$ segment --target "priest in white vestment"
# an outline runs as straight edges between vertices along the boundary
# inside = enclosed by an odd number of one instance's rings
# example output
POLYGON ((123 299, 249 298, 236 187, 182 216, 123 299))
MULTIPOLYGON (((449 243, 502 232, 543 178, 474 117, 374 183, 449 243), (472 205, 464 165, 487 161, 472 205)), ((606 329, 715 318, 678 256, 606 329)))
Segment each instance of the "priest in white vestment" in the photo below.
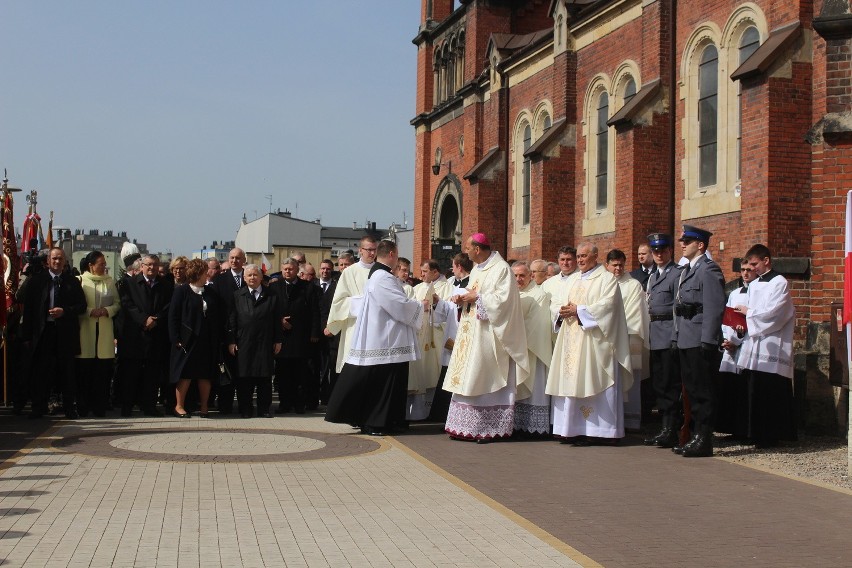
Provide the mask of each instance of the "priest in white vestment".
POLYGON ((342 272, 337 282, 326 326, 327 335, 340 335, 340 344, 338 349, 335 370, 340 373, 351 348, 352 334, 354 329, 355 319, 351 312, 350 306, 352 297, 362 295, 371 269, 376 257, 377 240, 370 236, 366 236, 361 239, 359 247, 360 260, 342 272))
POLYGON ((744 259, 758 277, 748 285, 748 303, 735 308, 746 316, 748 336, 739 349, 738 365, 748 381, 749 394, 748 437, 757 447, 773 447, 781 440, 793 440, 797 438, 792 382, 794 373, 793 350, 793 340, 795 321, 795 309, 787 280, 772 267, 770 250, 765 245, 759 244, 750 248, 744 259))
POLYGON ((393 241, 381 241, 378 245, 378 260, 371 269, 363 296, 352 297, 350 304, 355 320, 350 349, 337 385, 330 398, 326 415, 326 421, 351 424, 361 427, 362 433, 373 435, 383 435, 404 425, 409 362, 419 357, 417 332, 420 327, 425 303, 407 297, 401 281, 392 274, 392 266, 396 267, 397 247, 393 241))
POLYGON ((527 339, 530 370, 530 380, 519 386, 516 399, 514 426, 516 432, 541 435, 550 434, 550 397, 545 392, 548 366, 552 356, 551 325, 548 295, 533 280, 530 268, 525 261, 517 261, 511 267, 518 286, 527 339))
POLYGON ((622 298, 628 330, 633 384, 625 394, 625 405, 624 424, 626 429, 637 430, 641 429, 641 380, 648 375, 650 354, 649 347, 649 328, 650 320, 646 294, 641 282, 626 271, 626 254, 618 249, 613 249, 607 255, 606 269, 616 277, 622 298))
MULTIPOLYGON (((445 305, 440 309, 434 309, 426 313, 419 332, 420 358, 410 363, 408 389, 407 420, 423 420, 428 417, 441 372, 441 357, 443 350, 443 338, 447 320, 452 315, 445 305)), ((422 282, 413 288, 414 299, 421 301, 428 300, 431 304, 435 296, 440 300, 448 300, 452 295, 453 287, 441 272, 439 263, 434 260, 427 260, 421 267, 421 276, 422 282)))
MULTIPOLYGON (((550 308, 552 313, 556 313, 561 305, 561 299, 564 298, 567 292, 564 288, 570 277, 577 272, 577 250, 573 247, 565 245, 561 247, 558 252, 558 264, 560 269, 560 273, 554 276, 547 278, 541 285, 543 291, 551 303, 550 308)), ((555 341, 556 337, 554 333, 551 340, 555 341)))
POLYGON ((529 377, 528 351, 524 323, 517 286, 508 265, 496 251, 492 251, 487 236, 477 232, 466 241, 466 252, 475 265, 470 275, 467 291, 453 298, 456 305, 462 307, 458 332, 443 387, 453 394, 445 428, 451 438, 473 440, 483 443, 499 438, 512 436, 514 424, 514 405, 517 386, 523 388, 529 377))
POLYGON ((546 391, 552 398, 553 434, 576 445, 603 444, 616 444, 624 435, 624 392, 631 388, 633 381, 627 324, 619 286, 616 278, 597 263, 598 249, 587 242, 578 247, 577 259, 580 270, 571 277, 564 288, 567 292, 561 299, 561 307, 553 316, 558 333, 549 370, 546 391))

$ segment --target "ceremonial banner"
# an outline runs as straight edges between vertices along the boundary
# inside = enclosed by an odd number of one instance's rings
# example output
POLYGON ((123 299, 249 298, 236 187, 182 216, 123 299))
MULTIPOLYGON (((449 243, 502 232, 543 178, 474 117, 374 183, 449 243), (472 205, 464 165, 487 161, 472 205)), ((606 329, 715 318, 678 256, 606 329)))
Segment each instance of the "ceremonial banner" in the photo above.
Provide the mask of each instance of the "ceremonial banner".
POLYGON ((18 288, 21 265, 14 228, 13 201, 11 192, 7 192, 3 201, 2 214, 2 240, 4 268, 5 309, 3 313, 4 320, 6 312, 14 305, 14 298, 18 288))
POLYGON ((264 253, 262 253, 261 264, 262 273, 267 274, 271 268, 271 264, 267 257, 266 257, 264 253))

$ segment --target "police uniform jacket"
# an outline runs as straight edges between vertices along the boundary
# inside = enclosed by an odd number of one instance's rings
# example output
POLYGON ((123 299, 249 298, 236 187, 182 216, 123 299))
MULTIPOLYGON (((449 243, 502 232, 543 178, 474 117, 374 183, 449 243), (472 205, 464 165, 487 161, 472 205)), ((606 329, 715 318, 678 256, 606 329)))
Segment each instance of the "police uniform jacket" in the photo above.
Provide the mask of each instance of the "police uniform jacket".
POLYGON ((677 265, 671 261, 662 268, 662 274, 657 269, 649 276, 647 288, 649 312, 652 317, 649 326, 649 341, 651 350, 670 349, 671 345, 674 325, 673 316, 673 310, 680 272, 677 265), (668 319, 657 320, 654 316, 661 316, 668 319))
POLYGON ((718 346, 721 342, 721 324, 726 303, 724 288, 724 278, 718 264, 702 255, 696 261, 694 266, 687 271, 687 265, 679 269, 679 273, 683 273, 680 283, 676 307, 683 306, 700 312, 690 318, 679 315, 675 315, 675 327, 672 338, 676 342, 679 349, 686 349, 700 347, 704 344, 708 346, 718 346))

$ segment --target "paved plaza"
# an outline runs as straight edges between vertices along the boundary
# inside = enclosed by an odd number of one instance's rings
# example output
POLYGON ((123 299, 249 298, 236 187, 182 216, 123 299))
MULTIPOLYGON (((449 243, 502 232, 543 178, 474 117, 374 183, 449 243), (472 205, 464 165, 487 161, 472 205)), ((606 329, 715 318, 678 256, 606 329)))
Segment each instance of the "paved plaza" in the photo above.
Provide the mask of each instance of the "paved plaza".
POLYGON ((319 414, 266 419, 174 418, 29 421, 0 413, 0 499, 0 565, 9 566, 541 566, 843 566, 852 564, 848 525, 852 503, 850 492, 774 475, 719 459, 686 460, 628 438, 622 447, 575 448, 548 441, 505 442, 482 445, 448 440, 438 425, 416 425, 405 435, 381 438, 361 436, 348 427, 325 423, 319 414))

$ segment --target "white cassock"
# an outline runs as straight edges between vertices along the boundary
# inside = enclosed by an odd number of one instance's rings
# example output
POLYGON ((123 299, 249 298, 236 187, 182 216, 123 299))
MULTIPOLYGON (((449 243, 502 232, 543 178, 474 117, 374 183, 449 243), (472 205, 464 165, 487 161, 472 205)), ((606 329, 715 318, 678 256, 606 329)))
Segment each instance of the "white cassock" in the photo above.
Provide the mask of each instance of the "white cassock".
MULTIPOLYGON (((726 350, 722 350, 722 358, 719 371, 738 374, 740 370, 737 364, 737 360, 739 355, 739 348, 747 336, 747 331, 741 339, 735 329, 727 325, 722 324, 722 336, 723 340, 727 340, 738 347, 733 353, 726 350)), ((734 308, 739 305, 748 305, 748 294, 747 287, 743 286, 735 289, 729 295, 726 307, 734 308)))
POLYGON ((747 340, 742 343, 738 360, 738 367, 745 369, 756 370, 776 374, 792 380, 794 374, 793 353, 793 339, 795 320, 795 309, 789 289, 788 281, 782 275, 777 275, 766 283, 760 278, 750 283, 748 287, 748 311, 746 317, 748 331, 747 340))
POLYGON ((649 326, 650 320, 646 294, 639 281, 625 272, 618 280, 627 323, 633 383, 625 395, 624 427, 637 430, 641 428, 641 380, 648 376, 649 364, 649 326))
POLYGON ((496 251, 486 261, 474 267, 469 278, 468 289, 478 291, 477 302, 463 306, 459 328, 443 386, 445 390, 453 393, 445 429, 453 437, 473 439, 488 439, 511 435, 514 427, 514 405, 517 385, 524 385, 529 379, 528 349, 517 284, 508 265, 496 251))
POLYGON ((566 284, 567 295, 557 302, 560 306, 572 302, 578 306, 578 317, 559 322, 558 311, 554 314, 555 325, 559 327, 548 376, 546 393, 552 396, 553 434, 564 437, 587 436, 606 438, 620 438, 624 436, 624 417, 623 393, 632 386, 633 379, 626 319, 618 283, 614 276, 599 265, 584 273, 575 273, 566 284))
POLYGON ((336 364, 336 372, 340 373, 351 348, 353 330, 356 319, 351 310, 351 297, 362 295, 371 269, 373 265, 359 262, 345 269, 341 274, 337 284, 326 327, 334 335, 341 334, 340 343, 336 364))
MULTIPOLYGON (((417 338, 417 332, 422 322, 423 310, 420 302, 407 297, 403 289, 402 282, 386 270, 376 270, 366 284, 363 296, 352 296, 350 304, 355 321, 349 350, 345 362, 351 365, 364 366, 414 361, 420 354, 417 338)), ((344 274, 352 268, 348 267, 344 274)))
MULTIPOLYGON (((567 296, 566 284, 573 275, 579 272, 576 270, 570 274, 566 275, 561 273, 546 279, 541 285, 541 290, 545 293, 547 300, 550 304, 550 314, 557 313, 562 304, 560 300, 567 296)), ((554 344, 557 336, 551 329, 551 340, 554 344)))
POLYGON ((545 434, 550 432, 550 396, 545 393, 548 366, 552 356, 550 305, 549 296, 532 280, 526 289, 520 290, 521 307, 524 317, 527 338, 530 369, 530 380, 518 387, 515 408, 514 429, 527 432, 545 434))
MULTIPOLYGON (((409 366, 408 398, 406 416, 408 420, 423 420, 428 417, 441 371, 441 356, 443 349, 444 324, 450 315, 449 309, 439 303, 437 307, 425 315, 418 333, 420 356, 416 361, 412 361, 409 366)), ((413 288, 413 298, 419 301, 426 299, 432 300, 433 293, 443 300, 451 298, 453 287, 443 275, 437 280, 431 283, 421 283, 413 288)))

